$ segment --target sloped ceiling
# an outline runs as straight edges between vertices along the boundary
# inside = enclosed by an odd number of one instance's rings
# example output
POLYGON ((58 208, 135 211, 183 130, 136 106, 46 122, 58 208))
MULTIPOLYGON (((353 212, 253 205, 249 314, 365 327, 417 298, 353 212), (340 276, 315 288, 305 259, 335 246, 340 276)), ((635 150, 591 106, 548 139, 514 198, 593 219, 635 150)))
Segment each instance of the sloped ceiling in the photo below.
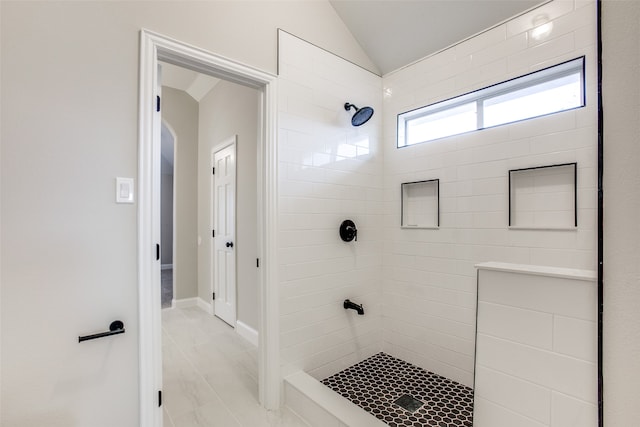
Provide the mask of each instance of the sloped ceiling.
POLYGON ((199 103, 220 80, 214 77, 203 74, 167 63, 161 62, 161 85, 184 91, 190 96, 199 103))
POLYGON ((377 65, 383 75, 443 49, 483 31, 548 1, 534 0, 328 0, 373 62, 377 65))

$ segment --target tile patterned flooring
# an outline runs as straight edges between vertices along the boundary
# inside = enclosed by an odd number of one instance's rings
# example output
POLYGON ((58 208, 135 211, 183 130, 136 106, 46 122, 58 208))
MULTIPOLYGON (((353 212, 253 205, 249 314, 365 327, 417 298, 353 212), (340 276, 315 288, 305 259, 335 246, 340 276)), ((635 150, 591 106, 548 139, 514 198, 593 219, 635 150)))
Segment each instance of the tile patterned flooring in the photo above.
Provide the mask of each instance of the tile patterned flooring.
POLYGON ((258 404, 257 363, 257 348, 242 338, 227 324, 197 307, 180 309, 162 309, 163 349, 163 381, 164 427, 309 427, 297 415, 285 408, 278 411, 267 411, 258 404))
POLYGON ((321 381, 324 384, 386 423, 391 427, 471 427, 473 411, 473 389, 381 352, 321 381))

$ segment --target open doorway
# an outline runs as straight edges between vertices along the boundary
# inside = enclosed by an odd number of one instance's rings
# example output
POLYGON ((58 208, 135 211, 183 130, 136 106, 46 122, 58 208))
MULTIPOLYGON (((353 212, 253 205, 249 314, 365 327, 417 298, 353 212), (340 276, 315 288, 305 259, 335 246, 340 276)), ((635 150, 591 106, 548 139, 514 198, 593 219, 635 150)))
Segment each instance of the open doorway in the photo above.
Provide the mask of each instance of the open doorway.
MULTIPOLYGON (((275 109, 275 76, 260 72, 147 31, 141 32, 140 138, 139 213, 140 355, 141 376, 140 380, 141 426, 159 426, 163 415, 159 407, 162 397, 162 337, 160 323, 160 286, 160 258, 159 254, 160 228, 160 124, 162 117, 160 113, 160 82, 157 64, 162 61, 256 90, 259 94, 256 145, 256 162, 253 166, 257 179, 255 201, 258 220, 255 256, 252 264, 257 270, 255 287, 258 291, 257 328, 257 398, 267 409, 279 408, 279 363, 277 355, 277 295, 274 287, 276 266, 275 253, 276 214, 275 109)), ((199 232, 196 241, 201 247, 205 236, 199 232)), ((209 156, 198 156, 199 159, 209 162, 209 156)), ((176 184, 174 191, 179 191, 176 184)))
POLYGON ((175 134, 165 122, 162 122, 161 133, 161 247, 161 308, 173 308, 174 288, 173 270, 174 238, 174 174, 175 152, 175 142, 176 138, 175 134))
POLYGON ((257 283, 258 256, 257 169, 258 131, 261 94, 259 90, 160 61, 162 94, 160 113, 162 118, 161 193, 161 266, 163 297, 167 294, 171 271, 175 279, 171 303, 163 302, 162 322, 163 394, 165 425, 203 415, 214 404, 223 407, 206 415, 206 419, 214 424, 224 423, 229 414, 251 425, 259 423, 260 410, 252 414, 245 407, 238 407, 238 401, 257 401, 258 290, 257 283), (172 157, 171 138, 176 151, 172 157))

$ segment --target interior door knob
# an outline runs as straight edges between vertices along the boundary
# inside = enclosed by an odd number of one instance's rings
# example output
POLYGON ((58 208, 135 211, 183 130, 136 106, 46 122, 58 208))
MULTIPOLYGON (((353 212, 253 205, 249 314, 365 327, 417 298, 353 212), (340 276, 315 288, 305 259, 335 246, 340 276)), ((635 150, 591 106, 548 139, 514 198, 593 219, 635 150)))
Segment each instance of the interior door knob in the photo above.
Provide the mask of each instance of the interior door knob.
POLYGON ((234 245, 233 242, 226 242, 226 247, 229 248, 233 248, 234 245))

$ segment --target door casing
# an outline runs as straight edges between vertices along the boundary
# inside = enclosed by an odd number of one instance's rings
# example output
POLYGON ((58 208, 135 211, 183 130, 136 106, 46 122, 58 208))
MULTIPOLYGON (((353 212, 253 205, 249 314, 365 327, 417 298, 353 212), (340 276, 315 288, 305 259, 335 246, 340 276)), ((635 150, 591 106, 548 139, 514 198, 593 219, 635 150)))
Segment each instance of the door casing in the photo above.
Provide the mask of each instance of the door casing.
POLYGON ((139 124, 138 129, 139 156, 138 175, 138 272, 139 306, 139 381, 140 427, 158 427, 162 425, 162 410, 159 406, 159 392, 162 388, 162 364, 160 298, 160 261, 156 259, 156 246, 160 241, 160 147, 159 128, 160 114, 156 111, 158 78, 157 65, 159 60, 261 90, 260 136, 258 144, 258 252, 261 263, 258 279, 260 313, 258 356, 259 402, 268 409, 279 409, 281 383, 279 357, 277 255, 277 76, 247 66, 145 29, 140 32, 139 124))

